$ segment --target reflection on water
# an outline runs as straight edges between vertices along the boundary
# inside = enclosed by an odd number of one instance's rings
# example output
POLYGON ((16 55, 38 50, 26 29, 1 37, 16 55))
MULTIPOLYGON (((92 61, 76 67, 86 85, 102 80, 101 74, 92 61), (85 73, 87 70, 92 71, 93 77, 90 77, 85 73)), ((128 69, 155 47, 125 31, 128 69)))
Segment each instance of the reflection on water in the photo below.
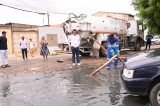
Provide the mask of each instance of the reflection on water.
POLYGON ((73 67, 65 70, 57 71, 42 72, 36 73, 35 72, 28 74, 24 73, 23 75, 22 73, 16 76, 9 76, 5 77, 1 76, 0 79, 0 93, 2 94, 0 97, 1 103, 0 101, 0 106, 55 106, 149 106, 148 104, 148 100, 142 98, 126 95, 128 94, 122 94, 126 92, 123 87, 119 76, 119 70, 116 70, 108 71, 104 68, 101 72, 96 78, 87 76, 91 72, 96 69, 95 67, 82 65, 81 67, 73 67))
POLYGON ((9 95, 10 91, 10 85, 9 76, 8 76, 4 74, 5 75, 1 75, 0 78, 0 90, 1 94, 3 97, 7 97, 9 95))

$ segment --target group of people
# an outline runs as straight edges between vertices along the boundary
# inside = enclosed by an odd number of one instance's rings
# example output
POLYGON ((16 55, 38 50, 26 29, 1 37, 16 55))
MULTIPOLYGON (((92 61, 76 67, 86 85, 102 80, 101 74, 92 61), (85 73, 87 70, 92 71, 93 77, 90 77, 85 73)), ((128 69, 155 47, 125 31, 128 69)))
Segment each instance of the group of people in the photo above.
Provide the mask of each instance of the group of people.
MULTIPOLYGON (((8 63, 8 49, 7 40, 6 33, 7 32, 3 31, 1 36, 0 37, 0 67, 3 68, 11 67, 8 63)), ((27 48, 27 43, 24 37, 23 36, 20 42, 20 45, 22 53, 23 61, 28 61, 27 48)), ((33 49, 34 45, 32 41, 32 39, 30 39, 29 47, 32 58, 33 56, 33 51, 34 53, 33 49)))
MULTIPOLYGON (((80 65, 80 56, 79 58, 80 52, 80 36, 78 34, 76 29, 75 28, 72 32, 72 35, 70 35, 68 40, 68 44, 71 49, 72 53, 72 61, 73 65, 80 65)), ((107 54, 107 60, 111 59, 111 57, 115 55, 119 55, 120 54, 119 45, 119 37, 118 35, 110 34, 107 39, 107 51, 106 56, 107 54)), ((8 64, 8 52, 7 41, 6 32, 4 31, 3 30, 2 35, 0 38, 0 62, 1 68, 11 67, 8 64)), ((40 44, 41 44, 40 53, 43 57, 44 61, 46 61, 49 59, 47 58, 49 53, 48 44, 45 38, 45 36, 44 35, 41 39, 40 44)), ((21 49, 22 53, 22 56, 24 61, 28 61, 27 48, 27 43, 24 37, 23 36, 20 42, 21 49)), ((29 47, 31 52, 31 56, 33 56, 33 47, 34 45, 31 38, 30 40, 29 47)), ((108 64, 109 69, 113 64, 116 68, 118 64, 118 58, 115 58, 113 63, 108 64)), ((151 41, 152 37, 151 36, 147 36, 147 40, 146 49, 149 44, 149 50, 150 48, 151 41)))
MULTIPOLYGON (((49 50, 47 46, 48 44, 45 38, 45 36, 44 35, 41 39, 40 44, 41 44, 40 53, 41 56, 42 54, 44 61, 47 61, 48 60, 47 56, 48 58, 49 50)), ((27 48, 27 43, 24 37, 23 36, 20 42, 21 49, 22 53, 22 56, 24 61, 28 61, 28 57, 27 52, 28 51, 27 48)), ((33 58, 33 51, 34 53, 33 47, 34 49, 34 43, 33 45, 32 39, 30 39, 29 48, 30 53, 33 58)))
MULTIPOLYGON (((44 35, 41 39, 40 43, 41 47, 40 50, 40 55, 42 55, 45 62, 46 61, 48 60, 47 56, 48 58, 49 50, 47 46, 48 44, 45 38, 45 37, 44 35)), ((22 56, 24 61, 28 61, 27 54, 27 43, 25 39, 24 38, 23 36, 22 39, 20 42, 21 49, 22 53, 22 56)), ((29 48, 31 56, 33 57, 33 54, 34 50, 33 49, 34 45, 32 41, 32 39, 30 39, 29 48)))
MULTIPOLYGON (((28 56, 27 43, 26 39, 23 37, 22 36, 20 43, 21 50, 24 63, 26 61, 28 61, 28 56)), ((29 46, 30 55, 33 57, 34 55, 34 45, 32 39, 30 39, 29 46)))
MULTIPOLYGON (((69 46, 71 47, 72 51, 72 61, 74 66, 77 61, 77 65, 80 65, 79 50, 80 40, 80 36, 78 35, 76 30, 73 30, 72 34, 69 38, 69 46), (75 63, 75 59, 77 60, 75 63)), ((6 33, 4 30, 2 33, 2 36, 0 36, 0 67, 3 68, 10 67, 10 65, 8 65, 8 51, 7 40, 6 33)), ((48 44, 45 38, 45 37, 44 35, 41 39, 40 44, 41 46, 40 51, 40 55, 42 55, 44 60, 45 61, 46 61, 49 59, 47 58, 49 53, 48 44)), ((27 42, 25 38, 23 37, 22 36, 20 43, 21 50, 24 63, 26 61, 28 61, 28 57, 27 42)), ((29 47, 31 55, 32 57, 33 55, 33 49, 34 45, 32 41, 32 39, 30 39, 29 47)))
MULTIPOLYGON (((80 66, 80 58, 79 56, 80 52, 79 48, 80 44, 80 37, 77 33, 77 31, 75 28, 72 32, 72 36, 71 34, 69 37, 68 43, 69 41, 69 46, 71 47, 72 53, 72 62, 74 66, 75 64, 76 62, 78 66, 79 64, 80 66)), ((107 54, 107 60, 109 60, 112 56, 117 55, 119 55, 120 51, 119 50, 119 36, 117 35, 111 34, 108 36, 107 43, 107 51, 106 56, 107 54)), ((114 63, 115 67, 117 67, 118 63, 118 58, 115 58, 114 63)), ((111 67, 112 63, 111 63, 107 65, 109 66, 107 67, 111 67)))
MULTIPOLYGON (((8 64, 8 49, 7 40, 6 33, 7 32, 3 31, 1 36, 0 37, 0 68, 6 68, 11 66, 9 65, 8 64)), ((44 61, 49 60, 47 59, 49 52, 49 50, 47 46, 48 44, 44 36, 41 38, 41 43, 40 41, 41 46, 40 51, 40 55, 42 55, 44 59, 44 61)), ((27 46, 28 48, 27 42, 25 38, 26 37, 22 37, 20 42, 20 46, 22 54, 22 57, 24 62, 27 61, 28 61, 28 53, 27 46)), ((34 55, 34 45, 32 39, 30 39, 29 44, 29 51, 31 56, 33 57, 34 55)))

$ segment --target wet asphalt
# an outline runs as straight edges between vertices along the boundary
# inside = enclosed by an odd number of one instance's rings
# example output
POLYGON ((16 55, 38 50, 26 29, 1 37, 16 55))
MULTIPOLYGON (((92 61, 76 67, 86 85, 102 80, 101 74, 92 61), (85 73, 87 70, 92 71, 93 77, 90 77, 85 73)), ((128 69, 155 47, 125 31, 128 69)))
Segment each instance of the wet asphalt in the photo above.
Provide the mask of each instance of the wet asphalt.
POLYGON ((130 95, 126 93, 126 91, 123 86, 121 79, 120 70, 122 69, 114 69, 110 70, 110 71, 105 68, 100 71, 95 77, 92 77, 88 76, 91 72, 97 68, 98 67, 82 64, 81 66, 77 67, 78 66, 73 66, 69 67, 66 69, 57 71, 51 70, 49 70, 45 72, 39 72, 25 73, 25 72, 14 75, 6 75, 5 73, 0 75, 0 106, 151 106, 149 101, 147 98, 138 96, 130 95))

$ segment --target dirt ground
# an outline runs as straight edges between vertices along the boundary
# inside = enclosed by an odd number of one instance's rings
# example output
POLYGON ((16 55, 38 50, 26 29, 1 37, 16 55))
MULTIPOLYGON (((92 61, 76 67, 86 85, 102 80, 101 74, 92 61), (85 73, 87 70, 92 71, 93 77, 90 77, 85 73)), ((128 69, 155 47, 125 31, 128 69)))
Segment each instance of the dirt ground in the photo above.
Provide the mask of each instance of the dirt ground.
MULTIPOLYGON (((10 63, 11 67, 7 68, 4 69, 0 68, 0 74, 4 74, 2 73, 9 74, 14 74, 22 72, 28 73, 33 72, 33 73, 37 72, 50 71, 62 71, 66 69, 70 69, 74 67, 72 65, 71 54, 63 53, 58 53, 58 55, 50 56, 48 57, 48 61, 44 62, 42 57, 38 55, 34 57, 29 57, 29 60, 27 62, 23 62, 22 58, 21 56, 17 57, 13 56, 9 56, 9 65, 10 63), (58 60, 62 60, 64 62, 57 62, 58 60)), ((97 67, 105 63, 106 62, 106 58, 95 58, 91 56, 89 57, 81 57, 81 64, 88 65, 94 65, 96 67, 97 65, 97 67)), ((132 51, 127 51, 129 50, 122 52, 121 56, 123 57, 127 54, 131 55, 136 53, 138 52, 132 51)), ((160 45, 152 45, 152 47, 150 48, 155 49, 160 48, 160 45)), ((145 48, 143 47, 141 52, 143 52, 145 48)))
MULTIPOLYGON (((48 57, 48 61, 46 61, 44 62, 42 57, 40 56, 33 57, 29 57, 29 60, 26 62, 22 62, 24 61, 20 58, 22 57, 17 58, 13 58, 9 59, 9 65, 11 65, 11 67, 2 69, 1 67, 0 70, 0 74, 4 74, 2 73, 9 74, 14 74, 23 72, 28 73, 32 72, 33 73, 38 72, 49 71, 53 70, 51 71, 62 71, 66 69, 69 69, 73 67, 72 65, 71 54, 58 54, 60 55, 50 56, 48 57), (58 62, 58 60, 62 60, 62 62, 58 62)), ((102 58, 86 57, 81 57, 81 65, 85 64, 86 65, 92 65, 99 66, 103 64, 106 60, 106 58, 102 58)), ((75 65, 74 67, 76 67, 75 65)))

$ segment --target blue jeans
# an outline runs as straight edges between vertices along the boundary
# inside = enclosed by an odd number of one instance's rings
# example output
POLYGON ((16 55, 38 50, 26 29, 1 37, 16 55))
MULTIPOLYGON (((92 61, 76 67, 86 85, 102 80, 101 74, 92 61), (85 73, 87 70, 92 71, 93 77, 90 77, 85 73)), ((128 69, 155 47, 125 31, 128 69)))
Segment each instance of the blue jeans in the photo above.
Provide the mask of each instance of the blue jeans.
POLYGON ((27 60, 27 48, 25 49, 21 49, 22 51, 22 55, 24 61, 26 57, 27 60))
MULTIPOLYGON (((112 56, 117 55, 119 55, 119 51, 120 53, 119 48, 120 47, 108 47, 107 50, 107 58, 108 60, 112 58, 112 56)), ((115 58, 114 60, 114 64, 115 66, 118 65, 118 58, 115 58)), ((111 67, 112 63, 112 62, 107 65, 107 66, 111 67)))
POLYGON ((76 55, 77 63, 80 63, 80 57, 79 56, 80 52, 79 47, 73 47, 71 48, 72 50, 72 62, 75 63, 75 57, 76 55))
POLYGON ((7 65, 8 63, 8 50, 0 50, 0 66, 3 65, 7 65))

